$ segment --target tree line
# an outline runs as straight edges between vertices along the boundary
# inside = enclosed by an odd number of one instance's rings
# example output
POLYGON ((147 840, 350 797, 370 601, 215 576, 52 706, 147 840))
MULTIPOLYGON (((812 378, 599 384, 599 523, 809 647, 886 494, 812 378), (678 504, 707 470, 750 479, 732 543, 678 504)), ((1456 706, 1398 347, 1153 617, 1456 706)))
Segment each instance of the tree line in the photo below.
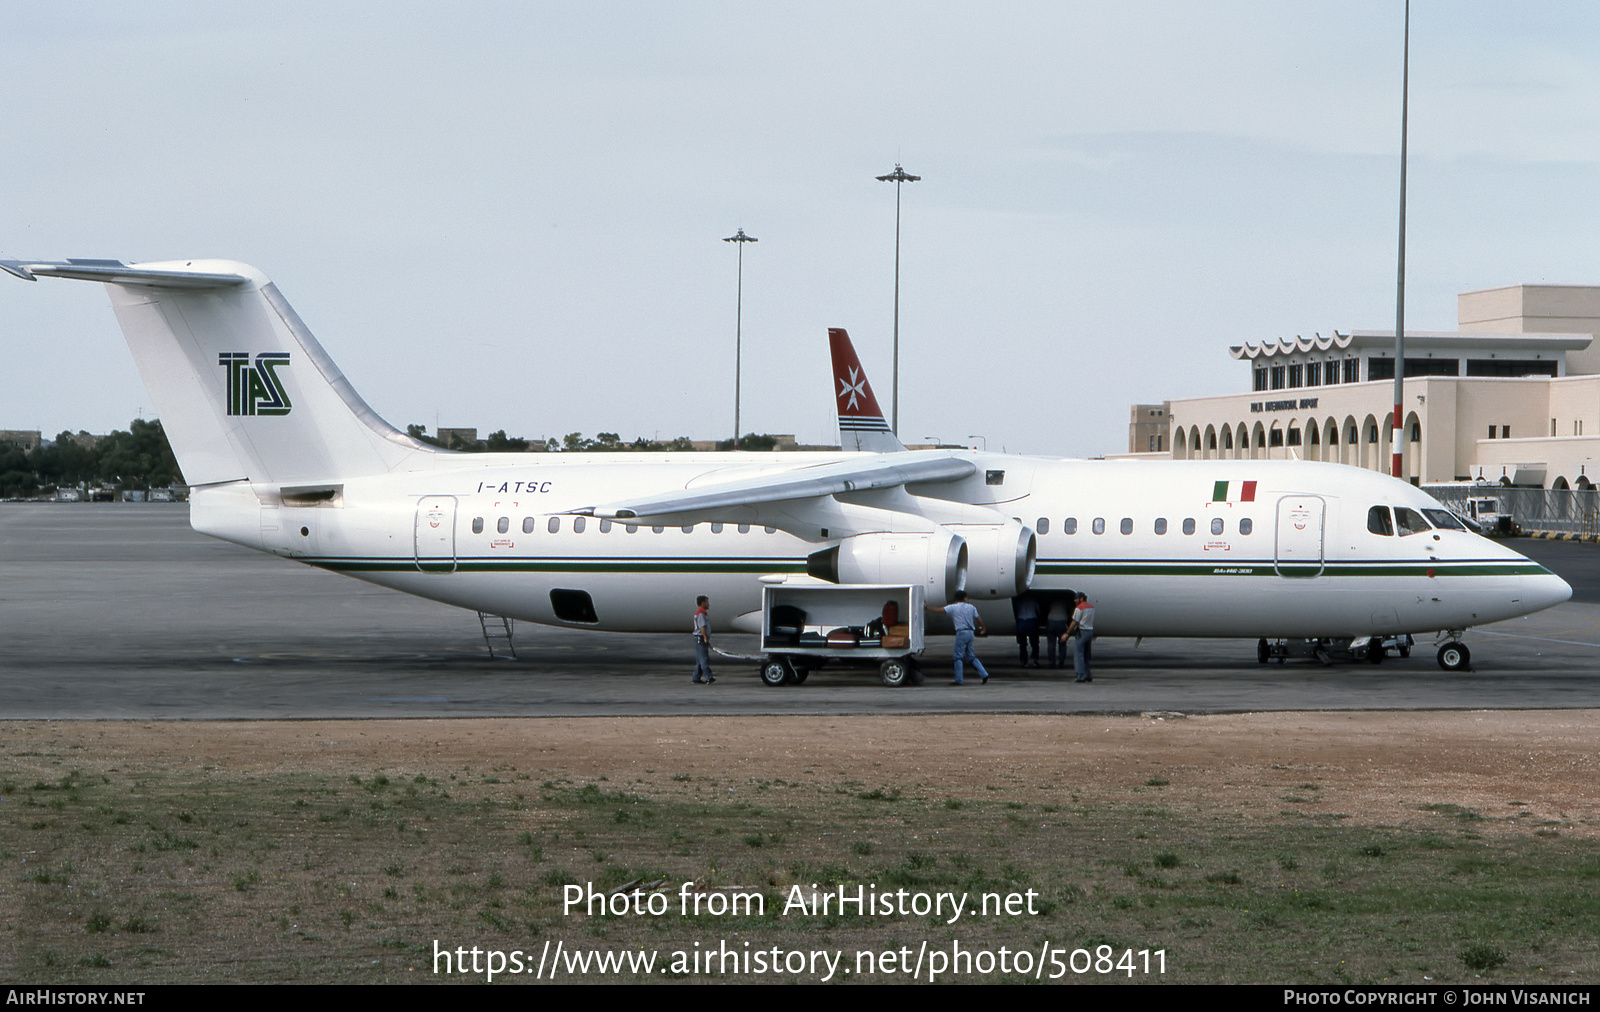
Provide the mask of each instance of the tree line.
MULTIPOLYGON (((697 449, 688 436, 681 436, 665 441, 647 439, 641 436, 632 441, 625 441, 615 432, 598 432, 592 440, 580 432, 568 433, 559 440, 551 438, 538 442, 516 437, 509 437, 504 429, 490 433, 482 439, 470 442, 454 432, 448 442, 426 435, 424 425, 412 424, 407 426, 408 434, 422 442, 445 449, 464 452, 691 452, 697 449)), ((746 451, 772 451, 778 446, 778 440, 774 435, 749 433, 740 437, 738 449, 746 451)), ((717 450, 734 450, 734 440, 728 439, 716 443, 717 450)))
POLYGON ((26 451, 16 443, 0 442, 0 497, 30 496, 54 491, 57 487, 73 487, 85 484, 128 489, 163 488, 182 481, 182 475, 160 422, 133 420, 128 431, 117 430, 98 438, 84 432, 63 431, 51 442, 26 451))
MULTIPOLYGON (((184 480, 160 421, 136 419, 126 431, 117 430, 101 437, 63 431, 50 443, 28 450, 13 442, 0 442, 0 499, 53 493, 57 488, 94 485, 125 489, 162 488, 184 480)), ((418 440, 445 449, 466 452, 680 452, 696 449, 687 435, 664 441, 637 438, 629 443, 613 432, 600 432, 590 439, 579 431, 538 442, 508 436, 504 428, 470 443, 456 434, 449 445, 425 434, 423 425, 408 425, 407 432, 418 440)), ((770 451, 778 445, 773 435, 749 433, 739 439, 739 450, 770 451)), ((717 450, 733 450, 733 439, 718 442, 717 450)))

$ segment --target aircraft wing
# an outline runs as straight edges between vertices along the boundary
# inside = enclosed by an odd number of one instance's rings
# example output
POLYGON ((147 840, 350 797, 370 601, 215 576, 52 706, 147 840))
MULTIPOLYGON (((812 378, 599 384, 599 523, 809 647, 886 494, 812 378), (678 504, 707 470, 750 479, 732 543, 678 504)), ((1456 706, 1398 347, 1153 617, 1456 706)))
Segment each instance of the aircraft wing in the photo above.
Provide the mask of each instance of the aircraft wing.
POLYGON ((631 519, 823 497, 841 493, 885 489, 915 483, 956 481, 971 476, 978 469, 972 461, 950 456, 932 456, 924 451, 881 454, 810 467, 775 475, 768 474, 574 510, 570 512, 610 519, 631 519))

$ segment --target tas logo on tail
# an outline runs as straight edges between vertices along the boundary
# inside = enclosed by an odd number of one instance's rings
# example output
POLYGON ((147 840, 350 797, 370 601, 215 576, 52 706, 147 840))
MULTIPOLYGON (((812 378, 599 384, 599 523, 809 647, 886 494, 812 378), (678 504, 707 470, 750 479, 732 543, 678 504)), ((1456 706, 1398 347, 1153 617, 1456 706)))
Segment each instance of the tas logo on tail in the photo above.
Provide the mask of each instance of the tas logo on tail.
POLYGON ((278 368, 287 368, 290 363, 290 352, 258 353, 252 366, 248 352, 228 352, 219 354, 219 365, 227 370, 228 416, 244 416, 249 415, 278 416, 290 414, 292 405, 282 379, 277 374, 278 368))

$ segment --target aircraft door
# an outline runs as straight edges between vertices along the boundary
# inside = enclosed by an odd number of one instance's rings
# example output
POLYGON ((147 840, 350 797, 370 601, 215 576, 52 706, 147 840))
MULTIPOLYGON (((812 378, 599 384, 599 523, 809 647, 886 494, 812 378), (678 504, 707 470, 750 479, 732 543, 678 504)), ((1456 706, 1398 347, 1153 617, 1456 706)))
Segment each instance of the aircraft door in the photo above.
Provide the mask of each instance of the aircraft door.
POLYGON ((1321 497, 1310 495, 1291 495, 1280 498, 1277 509, 1275 569, 1280 576, 1304 578, 1315 577, 1321 574, 1324 568, 1324 553, 1325 502, 1321 497))
POLYGON ((452 496, 427 496, 419 499, 414 528, 415 561, 420 572, 451 573, 456 569, 455 543, 456 498, 452 496))

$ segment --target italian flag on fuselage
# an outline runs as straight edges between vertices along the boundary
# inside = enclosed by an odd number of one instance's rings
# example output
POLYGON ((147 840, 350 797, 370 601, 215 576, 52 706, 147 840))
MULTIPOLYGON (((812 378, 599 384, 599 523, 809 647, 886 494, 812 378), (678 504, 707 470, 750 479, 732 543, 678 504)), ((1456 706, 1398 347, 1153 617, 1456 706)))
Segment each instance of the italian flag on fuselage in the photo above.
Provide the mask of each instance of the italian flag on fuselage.
POLYGON ((1213 487, 1212 502, 1255 502, 1257 481, 1216 481, 1213 487))

